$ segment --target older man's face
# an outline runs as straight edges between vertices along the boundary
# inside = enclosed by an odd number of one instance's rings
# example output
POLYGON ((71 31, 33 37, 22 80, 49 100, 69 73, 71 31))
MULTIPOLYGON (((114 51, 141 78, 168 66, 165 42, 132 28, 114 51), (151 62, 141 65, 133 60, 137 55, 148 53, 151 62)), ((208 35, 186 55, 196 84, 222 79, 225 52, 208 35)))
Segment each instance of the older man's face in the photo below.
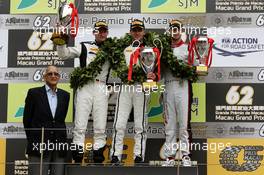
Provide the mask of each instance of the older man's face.
POLYGON ((46 71, 44 75, 44 79, 47 84, 51 86, 55 86, 57 85, 60 78, 60 75, 58 71, 58 68, 54 66, 49 66, 46 71))

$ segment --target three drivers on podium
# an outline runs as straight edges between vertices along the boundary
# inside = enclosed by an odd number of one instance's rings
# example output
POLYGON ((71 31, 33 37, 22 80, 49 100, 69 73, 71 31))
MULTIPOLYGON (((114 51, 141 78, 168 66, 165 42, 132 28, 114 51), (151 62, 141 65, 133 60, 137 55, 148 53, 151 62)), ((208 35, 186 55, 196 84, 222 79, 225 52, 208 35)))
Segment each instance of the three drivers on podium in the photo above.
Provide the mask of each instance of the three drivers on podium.
MULTIPOLYGON (((24 116, 24 125, 28 142, 28 149, 31 174, 39 174, 39 168, 38 163, 43 160, 43 174, 47 173, 49 168, 51 173, 64 174, 61 165, 65 162, 63 158, 64 152, 44 152, 43 158, 39 153, 35 154, 32 147, 33 143, 43 143, 41 129, 44 129, 44 142, 50 141, 67 142, 65 120, 68 108, 69 100, 69 93, 57 88, 59 77, 58 69, 53 66, 49 66, 44 75, 46 85, 40 88, 34 88, 29 90, 27 95, 24 116), (50 168, 48 162, 55 163, 50 168)), ((102 67, 100 74, 95 78, 94 82, 89 82, 76 91, 75 102, 75 115, 73 137, 73 143, 78 149, 72 152, 72 156, 76 163, 81 163, 83 159, 85 136, 90 112, 93 116, 93 128, 94 132, 93 141, 93 159, 95 163, 101 163, 105 160, 104 153, 106 146, 106 131, 108 99, 109 93, 101 90, 106 88, 106 84, 110 70, 110 64, 107 60, 102 67)), ((110 158, 113 165, 117 165, 121 163, 123 147, 123 140, 128 119, 132 106, 134 106, 134 117, 136 133, 135 135, 134 158, 135 163, 140 163, 144 162, 146 142, 146 131, 147 115, 145 111, 147 104, 148 98, 142 91, 142 94, 128 94, 121 91, 118 95, 112 142, 112 146, 110 158)), ((190 85, 187 80, 180 80, 172 76, 168 69, 163 71, 166 89, 164 96, 165 131, 166 135, 165 147, 169 148, 176 143, 176 125, 178 119, 179 123, 179 138, 180 142, 189 143, 188 122, 188 116, 190 104, 188 95, 191 89, 190 85)), ((94 26, 97 32, 94 31, 95 42, 83 42, 73 47, 67 47, 65 43, 62 44, 52 41, 56 44, 59 57, 63 59, 70 59, 79 58, 80 67, 85 67, 95 59, 97 53, 108 35, 108 25, 103 21, 97 21, 94 26)), ((187 60, 188 51, 187 47, 181 39, 181 34, 174 31, 173 33, 174 28, 180 29, 182 24, 177 20, 170 21, 170 32, 173 32, 171 46, 173 53, 177 58, 187 60)), ((132 21, 130 28, 130 35, 135 39, 142 40, 145 34, 145 27, 143 21, 136 19, 132 21)), ((173 166, 176 153, 172 148, 163 150, 166 158, 165 166, 173 166)), ((189 152, 188 147, 184 150, 180 150, 180 157, 185 165, 190 163, 189 152)), ((156 81, 156 74, 152 73, 147 77, 156 81)), ((128 59, 131 57, 126 49, 124 52, 128 59)), ((132 52, 134 46, 130 45, 128 50, 132 52)), ((62 36, 54 33, 53 38, 62 36)))

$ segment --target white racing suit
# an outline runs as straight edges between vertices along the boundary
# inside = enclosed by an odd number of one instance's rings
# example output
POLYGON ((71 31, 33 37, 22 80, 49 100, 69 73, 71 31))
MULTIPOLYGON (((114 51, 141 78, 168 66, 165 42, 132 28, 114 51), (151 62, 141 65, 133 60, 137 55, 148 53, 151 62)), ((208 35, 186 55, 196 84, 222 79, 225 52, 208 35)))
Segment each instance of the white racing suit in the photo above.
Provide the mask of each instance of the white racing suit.
MULTIPOLYGON (((75 114, 73 136, 73 143, 74 143, 80 146, 84 146, 85 138, 85 134, 87 126, 90 113, 92 112, 93 120, 94 138, 93 149, 97 150, 105 146, 106 142, 106 136, 105 131, 107 119, 108 100, 108 96, 106 88, 106 84, 109 72, 110 65, 108 60, 103 66, 100 74, 96 77, 94 82, 90 82, 77 90, 75 98, 75 114)), ((99 48, 98 47, 95 42, 85 42, 80 44, 75 47, 66 47, 66 45, 61 46, 57 46, 58 56, 64 59, 75 58, 80 58, 80 66, 83 67, 87 66, 92 61, 93 61, 99 48)))
MULTIPOLYGON (((164 102, 165 124, 165 130, 166 138, 164 146, 164 154, 166 158, 171 157, 175 157, 176 151, 180 149, 180 155, 190 155, 189 148, 189 140, 188 125, 189 120, 188 115, 190 104, 190 100, 189 96, 191 91, 189 82, 186 80, 174 77, 168 68, 164 70, 164 79, 166 88, 164 94, 164 102), (179 133, 179 141, 177 144, 177 133, 179 133), (179 125, 176 125, 178 121, 179 125)), ((188 46, 184 44, 180 45, 180 46, 173 48, 173 54, 179 59, 184 60, 188 64, 188 46)))
MULTIPOLYGON (((111 156, 117 156, 120 162, 122 158, 123 146, 123 140, 125 135, 127 124, 132 108, 134 109, 134 118, 135 134, 134 138, 135 142, 134 147, 134 160, 136 156, 140 157, 144 160, 145 151, 147 135, 146 136, 147 115, 146 111, 149 97, 149 95, 146 95, 142 89, 142 86, 140 83, 133 85, 122 84, 118 97, 117 102, 115 116, 115 120, 113 126, 113 134, 112 141, 111 156)), ((129 46, 124 51, 124 53, 127 65, 129 66, 131 53, 132 55, 135 50, 135 47, 129 46)))

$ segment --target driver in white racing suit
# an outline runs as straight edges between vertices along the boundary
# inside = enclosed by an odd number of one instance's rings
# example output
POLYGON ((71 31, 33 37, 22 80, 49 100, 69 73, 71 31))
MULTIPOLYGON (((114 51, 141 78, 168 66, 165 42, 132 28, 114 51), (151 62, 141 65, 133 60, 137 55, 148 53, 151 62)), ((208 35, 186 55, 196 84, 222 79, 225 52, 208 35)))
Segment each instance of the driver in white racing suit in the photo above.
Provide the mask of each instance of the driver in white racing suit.
MULTIPOLYGON (((146 144, 146 137, 147 139, 146 131, 147 117, 146 108, 148 103, 149 95, 145 94, 144 91, 138 91, 136 90, 142 88, 141 81, 133 85, 129 85, 124 83, 123 82, 118 96, 115 117, 113 128, 113 132, 111 154, 111 163, 114 165, 119 165, 121 162, 123 150, 123 141, 125 134, 127 124, 130 114, 132 108, 134 108, 134 114, 135 134, 134 138, 135 142, 134 147, 134 163, 140 163, 144 161, 145 152, 146 144), (126 87, 131 87, 133 86, 132 90, 126 87)), ((142 42, 145 33, 145 27, 143 21, 136 19, 134 19, 131 24, 130 29, 130 34, 135 42, 136 39, 142 42)), ((131 45, 127 47, 124 51, 127 66, 129 66, 131 54, 138 48, 131 43, 131 45)), ((145 76, 151 79, 156 79, 156 74, 152 72, 145 76)), ((138 45, 140 43, 134 43, 138 45)))
MULTIPOLYGON (((73 143, 77 145, 78 150, 72 152, 74 161, 80 163, 83 158, 83 154, 85 139, 85 134, 87 126, 90 113, 92 112, 93 120, 93 128, 94 132, 93 141, 93 159, 95 163, 102 163, 104 160, 103 152, 105 148, 106 142, 106 136, 105 132, 107 120, 108 99, 108 95, 106 91, 106 84, 110 69, 110 65, 107 60, 102 67, 102 71, 94 80, 94 82, 90 82, 82 87, 77 89, 75 100, 75 114, 73 136, 73 143)), ((58 45, 57 48, 58 56, 63 59, 70 59, 79 58, 80 67, 84 67, 94 60, 98 51, 103 43, 107 38, 108 34, 108 25, 103 21, 99 21, 95 23, 93 33, 95 37, 95 42, 83 42, 79 44, 75 47, 68 47, 64 44, 65 45, 58 45)))
MULTIPOLYGON (((182 161, 183 165, 187 166, 191 163, 189 155, 190 154, 189 147, 189 140, 188 125, 189 120, 188 116, 190 104, 190 100, 189 96, 191 91, 191 87, 188 80, 174 77, 169 68, 163 69, 165 85, 166 89, 164 93, 164 102, 165 130, 166 138, 164 146, 164 152, 166 159, 164 166, 173 166, 175 162, 176 150, 179 154, 182 161), (177 129, 179 132, 179 141, 177 144, 177 129), (177 126, 177 121, 179 124, 179 129, 177 126)), ((170 29, 169 29, 172 39, 171 45, 173 52, 174 56, 178 59, 183 60, 188 64, 188 45, 184 43, 181 37, 181 32, 182 23, 177 20, 172 20, 169 25, 170 29)))

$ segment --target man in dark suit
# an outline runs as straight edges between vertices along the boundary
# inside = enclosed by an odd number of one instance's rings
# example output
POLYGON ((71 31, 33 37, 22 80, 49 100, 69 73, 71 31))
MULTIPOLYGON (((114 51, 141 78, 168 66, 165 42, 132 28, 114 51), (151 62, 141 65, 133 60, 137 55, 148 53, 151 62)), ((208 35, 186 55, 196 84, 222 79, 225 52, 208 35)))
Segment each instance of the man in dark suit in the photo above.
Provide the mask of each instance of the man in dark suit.
POLYGON ((44 74, 44 79, 46 83, 44 86, 35 88, 29 89, 25 102, 25 105, 23 121, 24 126, 28 143, 27 148, 27 153, 29 156, 29 174, 32 175, 40 174, 40 167, 42 170, 42 175, 48 175, 50 170, 50 175, 64 175, 64 167, 65 157, 67 149, 67 138, 65 120, 67 114, 70 96, 68 92, 57 88, 57 85, 60 78, 60 75, 57 67, 53 66, 48 66, 44 74))

